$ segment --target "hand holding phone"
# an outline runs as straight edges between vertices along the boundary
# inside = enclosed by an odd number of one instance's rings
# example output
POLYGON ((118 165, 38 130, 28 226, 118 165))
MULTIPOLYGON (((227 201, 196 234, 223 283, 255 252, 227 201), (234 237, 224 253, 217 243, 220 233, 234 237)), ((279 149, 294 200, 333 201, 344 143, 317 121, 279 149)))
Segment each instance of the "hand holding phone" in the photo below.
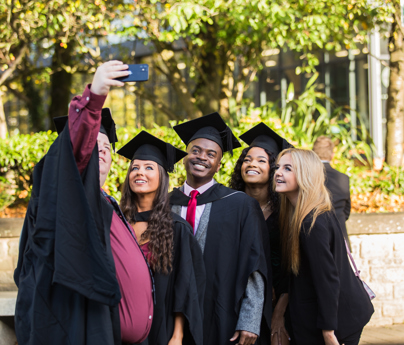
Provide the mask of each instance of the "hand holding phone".
POLYGON ((124 84, 116 79, 116 78, 128 76, 128 65, 123 64, 121 61, 113 60, 104 63, 98 67, 94 75, 91 87, 91 92, 98 95, 107 95, 111 86, 123 86, 124 84))
POLYGON ((138 82, 147 81, 149 78, 149 66, 146 64, 128 64, 128 72, 129 72, 127 76, 116 78, 116 80, 123 82, 138 82))

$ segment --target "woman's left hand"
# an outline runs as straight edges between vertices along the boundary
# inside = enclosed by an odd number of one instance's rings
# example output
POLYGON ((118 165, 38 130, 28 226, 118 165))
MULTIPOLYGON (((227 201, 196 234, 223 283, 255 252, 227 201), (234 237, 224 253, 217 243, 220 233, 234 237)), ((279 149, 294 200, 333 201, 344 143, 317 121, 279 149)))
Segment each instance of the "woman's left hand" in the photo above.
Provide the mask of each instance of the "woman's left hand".
POLYGON ((284 326, 284 316, 288 302, 288 294, 283 292, 279 298, 276 304, 273 314, 271 322, 271 342, 276 341, 276 337, 274 337, 277 333, 278 345, 281 345, 282 339, 286 339, 290 340, 290 336, 284 326))
POLYGON ((284 318, 283 316, 279 316, 277 317, 275 313, 272 318, 271 325, 271 340, 275 334, 277 334, 279 341, 280 342, 281 342, 282 336, 283 333, 290 341, 290 337, 287 331, 284 326, 284 318))
POLYGON ((168 344, 169 345, 182 345, 182 339, 177 337, 175 337, 173 336, 170 340, 168 344))
MULTIPOLYGON (((339 342, 336 337, 334 333, 334 330, 324 330, 322 331, 323 335, 324 341, 326 345, 339 345, 339 342)), ((342 345, 344 345, 343 343, 342 345)))

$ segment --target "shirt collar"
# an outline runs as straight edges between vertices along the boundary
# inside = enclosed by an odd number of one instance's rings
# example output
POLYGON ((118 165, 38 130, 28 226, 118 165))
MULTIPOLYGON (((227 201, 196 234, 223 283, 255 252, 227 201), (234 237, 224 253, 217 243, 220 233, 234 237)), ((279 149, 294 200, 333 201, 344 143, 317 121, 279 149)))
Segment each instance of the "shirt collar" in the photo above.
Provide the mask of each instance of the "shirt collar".
MULTIPOLYGON (((196 189, 196 190, 201 194, 208 190, 208 189, 214 185, 214 180, 212 179, 211 181, 200 187, 196 189)), ((191 191, 195 190, 195 189, 188 185, 187 182, 185 182, 184 187, 184 193, 185 195, 190 196, 191 191)))
POLYGON ((330 161, 326 160, 321 160, 322 163, 329 163, 330 165, 330 161))

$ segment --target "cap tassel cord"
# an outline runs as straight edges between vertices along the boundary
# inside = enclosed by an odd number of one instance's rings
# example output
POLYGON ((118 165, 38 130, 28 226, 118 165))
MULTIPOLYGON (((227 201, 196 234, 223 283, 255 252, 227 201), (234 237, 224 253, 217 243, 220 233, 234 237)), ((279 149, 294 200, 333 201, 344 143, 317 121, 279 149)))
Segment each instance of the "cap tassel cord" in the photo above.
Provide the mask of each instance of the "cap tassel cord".
POLYGON ((225 130, 221 132, 222 138, 224 134, 224 136, 226 136, 227 151, 229 151, 232 157, 233 155, 233 135, 231 130, 227 125, 225 129, 225 130))
POLYGON ((176 148, 170 144, 167 144, 167 163, 168 165, 167 170, 168 172, 172 172, 174 169, 174 165, 176 162, 176 148))

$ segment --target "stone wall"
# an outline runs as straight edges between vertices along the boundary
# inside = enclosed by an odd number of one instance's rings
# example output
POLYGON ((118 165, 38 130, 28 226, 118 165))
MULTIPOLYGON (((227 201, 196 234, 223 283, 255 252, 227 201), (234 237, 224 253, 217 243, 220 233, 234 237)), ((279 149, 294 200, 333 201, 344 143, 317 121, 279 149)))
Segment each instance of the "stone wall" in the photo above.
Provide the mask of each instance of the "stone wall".
POLYGON ((372 326, 390 325, 394 323, 404 323, 404 317, 404 213, 392 213, 388 214, 353 214, 347 223, 348 231, 351 243, 353 256, 357 266, 361 273, 361 277, 371 288, 376 293, 376 298, 372 301, 375 309, 375 312, 370 322, 372 326))
MULTIPOLYGON (((393 213, 389 214, 352 214, 347 224, 354 258, 363 278, 377 295, 373 302, 375 312, 371 320, 370 325, 378 326, 404 322, 404 213, 393 213)), ((0 219, 0 291, 16 290, 13 278, 13 271, 17 264, 19 237, 24 219, 0 219)))
POLYGON ((17 265, 18 256, 19 238, 23 223, 23 219, 0 219, 0 291, 13 291, 17 290, 13 278, 13 274, 14 270, 17 265))

